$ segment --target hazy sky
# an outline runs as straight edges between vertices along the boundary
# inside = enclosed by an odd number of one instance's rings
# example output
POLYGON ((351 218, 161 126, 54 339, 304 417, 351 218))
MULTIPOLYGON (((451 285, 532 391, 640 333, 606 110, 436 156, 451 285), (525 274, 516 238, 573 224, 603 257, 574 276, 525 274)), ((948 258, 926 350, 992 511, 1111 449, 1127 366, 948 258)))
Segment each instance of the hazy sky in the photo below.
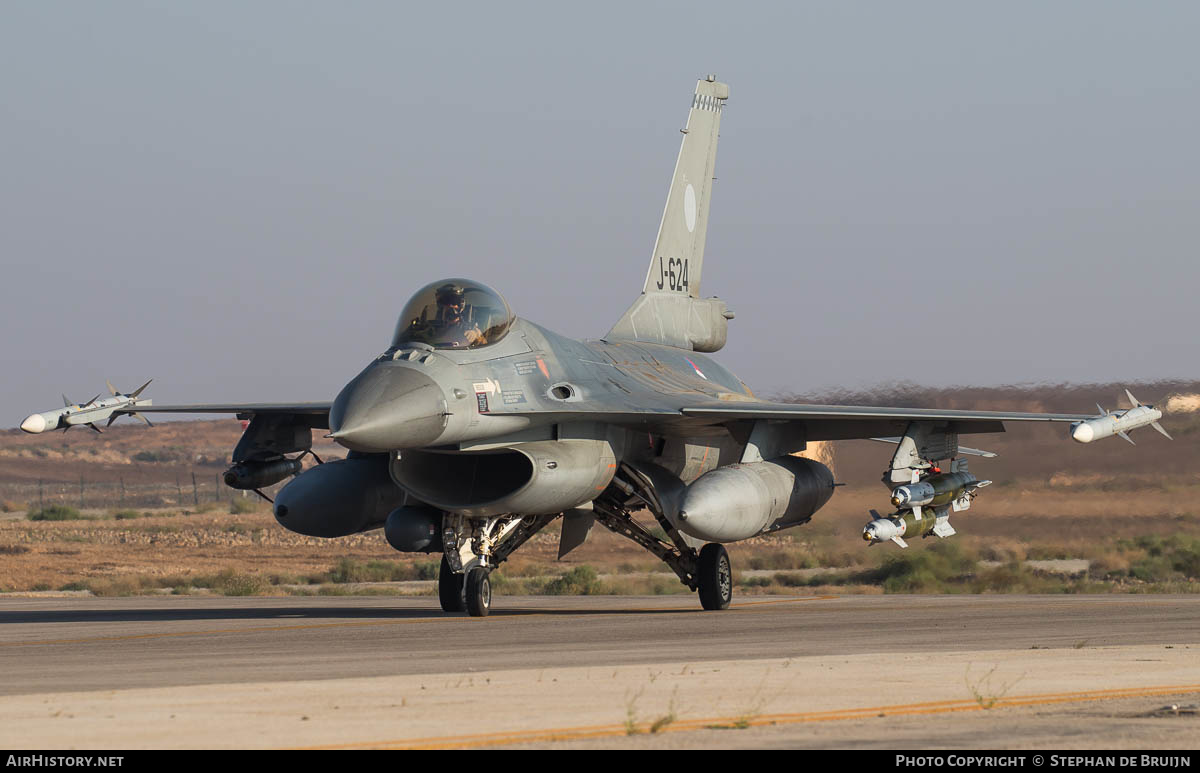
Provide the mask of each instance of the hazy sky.
POLYGON ((388 342, 398 311, 415 288, 445 276, 467 276, 496 286, 518 314, 571 336, 602 336, 640 290, 696 79, 711 71, 732 87, 723 121, 702 291, 722 296, 737 313, 722 360, 761 393, 906 381, 932 384, 1151 379, 1200 376, 1196 302, 1200 232, 1200 5, 1193 3, 522 3, 5 2, 0 10, 0 226, 3 427, 59 404, 59 391, 84 401, 110 380, 127 390, 154 376, 157 402, 327 400, 388 342))

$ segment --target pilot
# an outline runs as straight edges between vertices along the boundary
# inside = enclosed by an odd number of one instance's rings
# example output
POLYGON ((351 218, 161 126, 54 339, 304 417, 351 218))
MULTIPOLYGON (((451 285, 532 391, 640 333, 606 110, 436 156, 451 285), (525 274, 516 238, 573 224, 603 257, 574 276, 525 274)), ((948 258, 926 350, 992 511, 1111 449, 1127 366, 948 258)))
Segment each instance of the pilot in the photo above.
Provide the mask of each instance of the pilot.
POLYGON ((463 288, 452 283, 448 283, 437 288, 435 295, 438 311, 438 319, 443 328, 454 335, 456 340, 464 340, 471 345, 486 345, 486 340, 478 325, 470 322, 468 317, 463 288))

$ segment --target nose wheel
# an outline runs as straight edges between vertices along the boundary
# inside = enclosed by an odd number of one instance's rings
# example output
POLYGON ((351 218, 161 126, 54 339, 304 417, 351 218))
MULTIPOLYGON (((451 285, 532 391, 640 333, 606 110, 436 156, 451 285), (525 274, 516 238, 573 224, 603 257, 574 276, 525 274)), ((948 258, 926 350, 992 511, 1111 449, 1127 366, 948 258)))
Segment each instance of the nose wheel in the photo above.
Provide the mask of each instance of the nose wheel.
POLYGON ((476 566, 467 573, 465 584, 465 602, 466 610, 471 617, 483 617, 489 614, 491 598, 491 589, 488 569, 481 566, 476 566))
POLYGON ((709 610, 719 610, 728 608, 732 600, 733 588, 731 564, 726 549, 719 543, 710 543, 703 546, 698 555, 696 580, 699 598, 704 609, 709 610))
POLYGON ((455 574, 450 567, 447 558, 442 556, 438 582, 438 591, 441 608, 446 612, 460 612, 464 610, 463 592, 464 588, 464 574, 455 574))

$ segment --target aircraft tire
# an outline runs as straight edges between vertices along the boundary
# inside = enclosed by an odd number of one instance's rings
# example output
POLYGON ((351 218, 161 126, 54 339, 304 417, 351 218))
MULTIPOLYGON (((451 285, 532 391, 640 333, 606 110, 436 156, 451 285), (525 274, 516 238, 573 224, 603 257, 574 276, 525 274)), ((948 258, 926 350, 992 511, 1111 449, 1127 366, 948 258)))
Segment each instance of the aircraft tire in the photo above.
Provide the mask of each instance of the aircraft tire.
POLYGON ((464 584, 464 575, 455 573, 450 569, 447 559, 443 556, 441 562, 438 583, 438 593, 442 610, 446 612, 464 612, 463 592, 464 584))
POLYGON ((466 609, 469 615, 475 617, 485 617, 489 613, 491 598, 491 592, 489 572, 486 568, 477 565, 466 574, 466 609))
POLYGON ((733 588, 731 564, 726 549, 720 543, 708 543, 702 547, 698 557, 697 580, 699 598, 704 610, 719 610, 728 608, 732 600, 733 588))

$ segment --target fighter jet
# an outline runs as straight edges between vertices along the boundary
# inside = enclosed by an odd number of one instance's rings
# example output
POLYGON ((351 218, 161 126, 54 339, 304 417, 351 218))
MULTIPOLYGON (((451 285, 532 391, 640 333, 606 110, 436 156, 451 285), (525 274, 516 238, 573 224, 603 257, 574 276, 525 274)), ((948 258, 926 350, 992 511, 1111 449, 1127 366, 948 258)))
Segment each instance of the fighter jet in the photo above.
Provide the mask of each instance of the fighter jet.
POLYGON ((806 524, 836 490, 832 472, 820 462, 792 455, 813 441, 882 437, 897 446, 883 480, 891 491, 929 479, 941 461, 959 457, 959 435, 1004 431, 1004 422, 1078 422, 1092 417, 1081 415, 775 403, 758 399, 744 382, 710 356, 724 348, 732 313, 722 299, 700 295, 719 128, 730 90, 711 76, 697 82, 659 229, 641 291, 607 333, 595 340, 573 340, 515 314, 501 295, 484 283, 463 278, 440 279, 422 287, 408 301, 384 350, 349 381, 332 402, 153 406, 138 411, 236 414, 250 423, 234 450, 229 484, 253 490, 293 477, 274 499, 273 516, 286 528, 307 535, 332 538, 380 528, 397 551, 442 554, 438 593, 443 610, 487 616, 492 600, 489 574, 533 536, 561 517, 560 556, 580 545, 596 522, 640 545, 663 561, 710 611, 729 607, 734 587, 726 544, 806 524), (300 470, 299 458, 311 451, 313 429, 348 449, 348 457, 300 470))
POLYGON ((36 434, 49 430, 61 428, 64 432, 77 425, 87 426, 98 433, 103 432, 95 423, 107 419, 107 427, 111 425, 119 415, 131 415, 150 425, 150 421, 137 412, 129 409, 136 407, 140 409, 151 405, 152 401, 147 398, 138 398, 142 391, 150 384, 152 380, 144 384, 132 393, 122 394, 110 382, 106 382, 112 396, 100 400, 100 393, 84 403, 74 404, 63 394, 64 408, 29 415, 21 424, 20 428, 27 433, 36 434))

